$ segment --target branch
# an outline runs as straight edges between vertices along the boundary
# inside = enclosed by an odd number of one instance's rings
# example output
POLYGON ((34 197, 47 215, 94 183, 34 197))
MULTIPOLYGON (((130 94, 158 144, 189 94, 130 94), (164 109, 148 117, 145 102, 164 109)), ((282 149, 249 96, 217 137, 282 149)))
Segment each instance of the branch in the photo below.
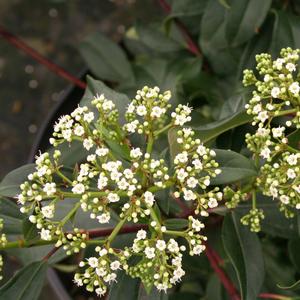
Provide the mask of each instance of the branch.
POLYGON ((206 248, 205 252, 208 259, 211 265, 211 266, 217 275, 219 279, 230 296, 232 300, 241 300, 237 290, 234 285, 226 274, 222 269, 220 265, 224 264, 222 260, 216 252, 207 244, 206 243, 206 248))
POLYGON ((76 85, 80 88, 85 89, 86 87, 86 83, 78 79, 56 64, 44 57, 39 53, 35 50, 29 46, 16 36, 12 34, 5 29, 1 27, 0 28, 0 36, 1 36, 8 42, 17 48, 21 50, 30 56, 35 60, 48 68, 48 69, 56 74, 61 77, 76 85))
MULTIPOLYGON (((202 56, 202 54, 198 46, 193 40, 187 28, 178 18, 174 18, 174 20, 184 39, 187 45, 188 50, 193 54, 196 56, 202 56)), ((171 7, 167 2, 166 0, 158 0, 159 3, 163 10, 168 14, 171 12, 171 7)))

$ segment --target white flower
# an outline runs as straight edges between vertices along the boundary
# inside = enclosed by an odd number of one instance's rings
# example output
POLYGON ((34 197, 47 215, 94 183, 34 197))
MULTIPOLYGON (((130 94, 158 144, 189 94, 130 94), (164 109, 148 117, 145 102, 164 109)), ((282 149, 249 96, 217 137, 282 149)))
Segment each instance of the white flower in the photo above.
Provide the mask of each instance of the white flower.
POLYGON ((90 150, 93 146, 93 140, 90 138, 86 139, 84 139, 83 142, 83 146, 86 150, 90 150))
POLYGON ((102 157, 106 156, 109 152, 109 149, 108 149, 104 147, 100 147, 102 148, 97 148, 95 152, 97 156, 102 157))
POLYGON ((286 159, 289 164, 292 165, 297 165, 297 161, 300 155, 300 154, 296 153, 298 154, 291 154, 286 158, 288 159, 286 159))
POLYGON ((136 237, 137 240, 142 240, 146 238, 146 234, 147 234, 145 230, 142 229, 138 231, 136 237))
POLYGON ((145 106, 143 105, 139 105, 138 107, 137 105, 136 112, 139 116, 145 116, 147 114, 147 110, 145 106))
POLYGON ((143 196, 144 196, 145 204, 146 202, 147 206, 152 207, 155 200, 153 193, 149 192, 151 191, 146 191, 143 196))
POLYGON ((97 184, 98 189, 102 190, 103 188, 107 186, 108 182, 108 178, 106 176, 101 173, 99 176, 97 184))
POLYGON ((268 115, 267 111, 262 111, 258 114, 257 119, 263 123, 268 119, 268 115))
POLYGON ((42 228, 40 234, 42 240, 45 240, 50 241, 52 239, 51 235, 50 230, 42 228))
POLYGON ((92 257, 88 258, 88 264, 93 268, 94 268, 98 267, 99 263, 98 260, 99 259, 95 257, 92 257))
POLYGON ((43 191, 49 196, 53 195, 56 191, 56 185, 53 181, 52 183, 46 183, 43 188, 43 191))
POLYGON ((166 244, 164 240, 157 240, 156 244, 156 248, 161 251, 165 250, 166 248, 166 244))
POLYGON ((110 268, 114 271, 120 269, 121 264, 120 263, 120 262, 116 260, 117 261, 113 261, 110 265, 110 268))
POLYGON ((197 219, 192 218, 192 228, 197 232, 201 231, 202 228, 204 228, 204 224, 202 223, 197 219))
POLYGON ((183 196, 186 201, 195 200, 197 198, 196 194, 192 191, 190 190, 184 189, 183 193, 185 194, 183 196))
POLYGON ((150 113, 151 117, 155 118, 154 117, 158 118, 163 114, 165 113, 165 109, 163 109, 157 106, 155 106, 152 108, 151 115, 150 113))
POLYGON ((128 122, 125 126, 125 128, 128 132, 133 133, 136 131, 138 123, 140 123, 136 120, 134 121, 133 121, 129 123, 128 122))
POLYGON ((198 159, 196 159, 192 161, 192 163, 194 166, 196 170, 202 170, 203 169, 203 165, 201 161, 198 159))
POLYGON ((133 113, 135 111, 135 107, 133 103, 132 102, 128 105, 127 109, 127 113, 133 113))
POLYGON ((121 179, 121 180, 117 182, 118 188, 122 190, 126 190, 127 189, 129 185, 128 181, 124 178, 121 179))
POLYGON ((81 183, 78 183, 72 188, 72 192, 76 194, 83 194, 85 190, 85 186, 81 183))
POLYGON ((105 282, 112 283, 110 282, 116 281, 116 279, 117 275, 114 273, 110 273, 112 274, 109 274, 105 277, 103 278, 105 282))
POLYGON ((296 70, 296 66, 292 63, 287 63, 286 65, 286 69, 291 72, 292 72, 296 70))
POLYGON ((84 120, 85 121, 89 123, 91 123, 94 119, 94 113, 93 112, 89 112, 89 113, 84 114, 83 118, 84 120))
POLYGON ((278 60, 275 60, 273 64, 276 69, 281 70, 284 62, 285 62, 284 59, 280 58, 276 59, 278 60))
POLYGON ((110 219, 110 215, 107 211, 107 213, 104 213, 98 216, 97 217, 98 220, 100 224, 102 224, 109 223, 110 219))
POLYGON ((287 177, 290 179, 294 179, 296 176, 296 172, 292 169, 288 169, 287 172, 287 177))
POLYGON ((197 186, 198 182, 198 181, 195 177, 191 177, 187 179, 187 186, 190 188, 195 188, 197 186))
POLYGON ((293 186, 293 188, 296 192, 300 194, 300 185, 296 186, 293 186))
POLYGON ((175 164, 179 162, 182 163, 186 163, 188 160, 188 153, 186 151, 182 151, 184 152, 177 154, 174 160, 175 164))
POLYGON ((289 197, 285 195, 281 195, 279 198, 282 203, 284 204, 288 204, 289 202, 289 197))
POLYGON ((271 152, 270 149, 267 147, 266 147, 262 149, 260 153, 260 156, 264 158, 265 159, 271 158, 270 157, 271 152))
POLYGON ((261 128, 261 127, 257 129, 256 134, 258 136, 265 137, 269 134, 269 130, 264 128, 261 128))
POLYGON ((173 277, 175 281, 177 281, 181 279, 185 274, 185 271, 181 268, 176 268, 178 269, 174 270, 173 275, 175 277, 173 277))
POLYGON ((203 245, 196 245, 192 250, 193 254, 198 255, 202 253, 205 249, 205 246, 203 245))
POLYGON ((117 202, 121 199, 120 198, 116 193, 109 193, 107 197, 108 201, 111 203, 117 202))
POLYGON ((174 239, 170 239, 168 243, 168 246, 167 247, 170 252, 175 253, 179 252, 179 249, 178 244, 174 239))
POLYGON ((125 169, 123 172, 124 176, 128 179, 132 179, 133 177, 133 172, 129 169, 125 169))
POLYGON ((182 263, 182 258, 180 256, 176 256, 173 260, 172 258, 172 265, 179 267, 181 267, 182 263))
POLYGON ((45 218, 53 218, 54 214, 54 205, 47 205, 49 206, 45 206, 41 208, 41 212, 45 218))
POLYGON ((177 177, 179 181, 183 182, 188 175, 188 173, 182 168, 178 170, 176 174, 177 177))
POLYGON ((298 82, 293 82, 289 87, 289 91, 296 96, 297 96, 299 95, 300 87, 298 82))
POLYGON ((143 155, 142 154, 141 149, 137 147, 138 148, 133 148, 130 152, 130 157, 134 159, 139 158, 143 155))
POLYGON ((106 269, 105 269, 101 267, 102 268, 96 268, 96 270, 95 270, 97 275, 100 277, 104 277, 107 273, 106 269))
POLYGON ((151 247, 146 247, 144 251, 145 254, 148 259, 153 259, 155 256, 155 248, 151 247))
POLYGON ((280 88, 278 87, 273 87, 271 91, 271 96, 274 98, 278 98, 278 97, 280 94, 280 88))
POLYGON ((257 104, 253 107, 252 112, 255 114, 257 114, 262 111, 262 105, 261 104, 257 104))
POLYGON ((282 136, 285 129, 285 127, 280 127, 280 126, 276 128, 272 128, 273 137, 276 138, 278 138, 282 136))
POLYGON ((218 206, 218 203, 216 199, 214 198, 209 198, 208 205, 210 208, 214 208, 218 206))
POLYGON ((106 294, 107 289, 105 288, 100 287, 96 289, 95 290, 95 291, 98 296, 102 296, 106 294))
POLYGON ((205 186, 209 186, 210 184, 210 179, 208 178, 206 178, 203 182, 205 186))
POLYGON ((103 110, 108 111, 112 110, 115 106, 115 104, 110 100, 105 100, 102 105, 103 110))
POLYGON ((76 125, 74 129, 74 134, 78 136, 82 136, 84 133, 84 128, 82 126, 78 125, 76 125))
POLYGON ((202 145, 199 145, 197 148, 197 153, 201 156, 205 155, 206 153, 206 147, 202 145))

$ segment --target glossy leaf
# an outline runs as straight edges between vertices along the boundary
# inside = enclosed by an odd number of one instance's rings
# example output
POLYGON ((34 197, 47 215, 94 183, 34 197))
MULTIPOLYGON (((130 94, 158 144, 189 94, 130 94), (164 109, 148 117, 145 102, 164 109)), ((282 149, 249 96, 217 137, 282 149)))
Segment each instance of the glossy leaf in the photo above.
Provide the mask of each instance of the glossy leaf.
POLYGON ((226 215, 224 221, 222 231, 222 238, 225 251, 235 270, 238 279, 242 300, 252 300, 257 298, 264 280, 264 264, 260 242, 256 234, 250 232, 248 228, 244 226, 240 223, 240 218, 234 213, 226 215))
POLYGON ((216 155, 215 160, 219 163, 220 169, 223 171, 219 175, 211 180, 211 183, 215 185, 226 184, 237 181, 252 177, 257 175, 257 172, 253 163, 253 162, 244 156, 234 151, 228 150, 215 149, 216 155))
POLYGON ((80 51, 83 57, 87 63, 90 69, 98 78, 112 81, 113 82, 119 82, 126 81, 128 85, 130 83, 134 83, 134 76, 132 71, 131 66, 124 52, 118 45, 118 44, 112 41, 104 35, 98 32, 87 37, 80 45, 80 51))
POLYGON ((294 238, 290 240, 289 239, 288 248, 289 252, 289 256, 292 262, 298 271, 300 271, 300 259, 299 255, 300 251, 300 238, 294 238))
POLYGON ((39 295, 43 286, 47 268, 47 263, 43 261, 41 262, 35 262, 28 265, 23 268, 19 271, 4 285, 0 289, 0 299, 15 300, 35 300, 39 299, 39 295))
POLYGON ((15 197, 20 191, 20 184, 24 182, 27 178, 28 174, 29 174, 34 171, 34 164, 28 164, 14 170, 7 174, 1 182, 0 185, 0 196, 9 197, 15 197))
POLYGON ((120 271, 119 273, 118 271, 118 276, 117 280, 119 281, 113 283, 110 288, 109 293, 108 299, 111 300, 134 300, 138 299, 139 290, 140 284, 140 280, 131 278, 127 275, 126 275, 124 271, 120 271))
POLYGON ((21 234, 22 232, 22 219, 23 217, 19 210, 19 207, 11 200, 3 198, 0 198, 0 218, 3 219, 4 223, 3 233, 10 234, 21 234))
POLYGON ((153 26, 141 24, 142 23, 137 23, 135 27, 140 41, 149 48, 157 52, 165 52, 169 53, 171 52, 178 51, 184 48, 184 45, 180 44, 176 41, 167 36, 166 33, 161 32, 159 29, 153 26))
POLYGON ((184 219, 175 218, 173 219, 168 219, 164 221, 164 225, 170 230, 177 230, 185 228, 188 226, 188 220, 184 219))
POLYGON ((263 22, 271 6, 272 0, 250 0, 252 1, 244 0, 230 0, 230 9, 227 10, 226 23, 226 36, 228 41, 230 45, 235 46, 239 45, 247 41, 259 31, 259 28, 263 22))
POLYGON ((209 123, 205 125, 199 126, 192 128, 196 131, 196 136, 201 139, 202 142, 206 143, 211 140, 215 138, 221 134, 229 130, 252 121, 252 117, 248 115, 245 111, 242 112, 238 113, 224 119, 209 123))
POLYGON ((204 11, 207 3, 207 0, 198 1, 190 0, 184 0, 186 1, 179 0, 175 0, 173 1, 172 2, 172 8, 170 13, 170 17, 185 17, 201 15, 204 11))

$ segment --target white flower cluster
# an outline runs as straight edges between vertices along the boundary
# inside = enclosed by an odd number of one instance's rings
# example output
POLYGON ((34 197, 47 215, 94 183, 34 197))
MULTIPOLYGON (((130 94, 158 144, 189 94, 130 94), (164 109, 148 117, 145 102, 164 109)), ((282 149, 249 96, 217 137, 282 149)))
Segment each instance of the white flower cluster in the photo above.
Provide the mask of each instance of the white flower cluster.
POLYGON ((166 290, 180 280, 184 274, 181 263, 182 253, 187 248, 177 243, 171 236, 184 238, 189 248, 189 255, 199 255, 205 248, 203 242, 207 239, 199 233, 204 224, 190 216, 187 229, 183 231, 172 231, 163 226, 163 220, 156 216, 161 190, 172 189, 176 198, 182 198, 190 209, 203 216, 208 216, 208 210, 216 207, 223 196, 218 188, 209 188, 211 179, 221 173, 215 158, 215 152, 204 146, 199 139, 194 139, 194 131, 183 126, 191 120, 191 108, 185 105, 179 105, 172 114, 167 114, 171 92, 160 93, 158 88, 143 87, 129 106, 126 113, 127 124, 121 126, 118 121, 118 112, 113 102, 102 95, 95 97, 92 101, 98 112, 90 110, 87 106, 77 108, 69 115, 64 116, 55 124, 53 137, 49 140, 55 147, 64 142, 79 141, 88 152, 86 158, 76 164, 72 170, 63 167, 60 160, 61 154, 59 150, 55 150, 52 158, 47 152, 36 157, 36 169, 21 186, 21 192, 18 197, 22 212, 29 214, 29 220, 37 226, 42 240, 55 242, 56 247, 61 247, 69 254, 77 253, 89 243, 90 236, 84 228, 73 228, 72 232, 66 230, 66 225, 76 213, 79 208, 88 213, 91 219, 96 219, 102 224, 110 223, 113 214, 119 214, 121 227, 117 225, 114 230, 119 230, 127 221, 146 223, 152 227, 153 234, 149 240, 144 230, 139 231, 132 246, 124 250, 113 250, 109 245, 118 233, 113 231, 107 239, 98 241, 104 245, 96 250, 100 256, 87 258, 87 262, 81 262, 79 267, 85 267, 84 273, 75 274, 75 282, 79 285, 86 285, 88 291, 93 291, 102 296, 107 290, 106 285, 116 280, 116 270, 122 268, 132 276, 141 278, 145 284, 154 284, 159 290, 166 290), (173 126, 177 129, 178 152, 170 169, 164 159, 159 159, 152 150, 159 135, 173 126), (68 197, 78 200, 62 220, 58 220, 57 205, 61 200, 68 201, 68 197), (135 132, 144 134, 147 142, 144 148, 133 146, 129 136, 135 132), (134 256, 140 256, 139 264, 133 265, 127 261, 134 256))
POLYGON ((216 207, 222 198, 222 194, 217 188, 207 193, 204 192, 210 184, 210 179, 215 177, 222 172, 218 167, 218 163, 213 158, 215 157, 216 153, 203 145, 199 139, 194 139, 195 132, 189 128, 184 128, 181 130, 177 131, 177 142, 181 151, 175 156, 174 161, 176 181, 176 189, 174 196, 178 199, 182 194, 184 200, 189 201, 193 200, 197 201, 196 213, 199 213, 203 216, 208 216, 207 209, 216 207))
POLYGON ((280 209, 285 212, 286 216, 290 217, 294 216, 294 212, 290 208, 294 207, 299 210, 300 208, 300 153, 295 153, 284 152, 281 159, 275 162, 271 165, 266 163, 261 169, 262 177, 261 175, 262 181, 258 182, 264 187, 262 191, 265 195, 270 196, 274 199, 278 199, 280 203, 280 209))
POLYGON ((148 133, 157 129, 161 127, 165 123, 166 119, 166 112, 171 106, 168 102, 172 96, 169 90, 161 94, 159 87, 150 88, 146 86, 142 90, 138 90, 134 100, 130 103, 128 107, 125 115, 127 122, 123 127, 126 132, 130 134, 137 132, 139 134, 148 133))
MULTIPOLYGON (((300 113, 299 109, 300 101, 300 88, 296 73, 300 50, 292 50, 291 48, 281 49, 281 57, 273 61, 270 54, 261 54, 256 56, 257 64, 257 70, 262 80, 257 79, 253 71, 245 70, 243 83, 247 86, 251 85, 255 85, 255 89, 252 97, 246 107, 247 113, 253 117, 252 125, 257 126, 255 134, 246 134, 246 141, 248 149, 254 153, 257 169, 262 163, 263 165, 260 169, 260 173, 256 181, 256 190, 279 201, 280 205, 280 210, 284 212, 288 218, 294 215, 292 208, 300 209, 300 196, 299 181, 300 177, 299 168, 299 150, 294 148, 289 145, 290 134, 294 131, 300 128, 300 113), (285 123, 278 121, 275 126, 273 119, 281 116, 286 116, 285 123)), ((243 223, 250 226, 252 231, 260 231, 260 220, 264 218, 263 211, 254 206, 250 213, 242 218, 243 223)))
POLYGON ((121 268, 121 262, 117 259, 118 255, 112 248, 105 249, 107 248, 96 247, 96 252, 98 253, 98 257, 90 257, 85 260, 87 261, 82 261, 78 264, 81 268, 85 267, 84 273, 76 273, 74 277, 74 282, 79 286, 86 285, 86 289, 91 292, 95 291, 98 296, 103 296, 107 291, 107 285, 112 283, 112 282, 116 281, 117 276, 116 272, 121 268))

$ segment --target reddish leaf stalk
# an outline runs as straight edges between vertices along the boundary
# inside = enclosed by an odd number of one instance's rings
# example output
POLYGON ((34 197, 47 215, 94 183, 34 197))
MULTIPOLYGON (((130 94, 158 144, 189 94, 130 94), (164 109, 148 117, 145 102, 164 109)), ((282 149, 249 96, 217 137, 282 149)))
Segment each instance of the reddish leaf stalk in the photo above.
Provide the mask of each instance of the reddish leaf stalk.
MULTIPOLYGON (((193 54, 196 56, 201 56, 202 54, 198 46, 193 40, 187 28, 178 18, 174 18, 174 20, 184 39, 187 45, 188 50, 193 54)), ((167 14, 169 14, 171 11, 171 6, 164 0, 158 0, 158 1, 160 5, 167 14)))
POLYGON ((30 56, 35 60, 40 63, 46 67, 51 71, 61 77, 83 89, 85 89, 86 85, 86 83, 80 80, 72 75, 62 68, 41 55, 41 54, 29 46, 16 36, 9 32, 5 29, 1 27, 0 28, 0 35, 8 42, 17 48, 21 50, 30 56))
POLYGON ((206 248, 205 252, 208 259, 211 265, 211 266, 217 275, 219 279, 230 296, 232 300, 239 300, 241 299, 237 290, 234 285, 226 274, 220 266, 220 265, 224 264, 222 260, 214 250, 207 244, 206 243, 206 248))
POLYGON ((53 255, 58 251, 60 247, 55 247, 51 249, 48 254, 46 254, 43 258, 44 261, 48 261, 52 255, 53 255))

